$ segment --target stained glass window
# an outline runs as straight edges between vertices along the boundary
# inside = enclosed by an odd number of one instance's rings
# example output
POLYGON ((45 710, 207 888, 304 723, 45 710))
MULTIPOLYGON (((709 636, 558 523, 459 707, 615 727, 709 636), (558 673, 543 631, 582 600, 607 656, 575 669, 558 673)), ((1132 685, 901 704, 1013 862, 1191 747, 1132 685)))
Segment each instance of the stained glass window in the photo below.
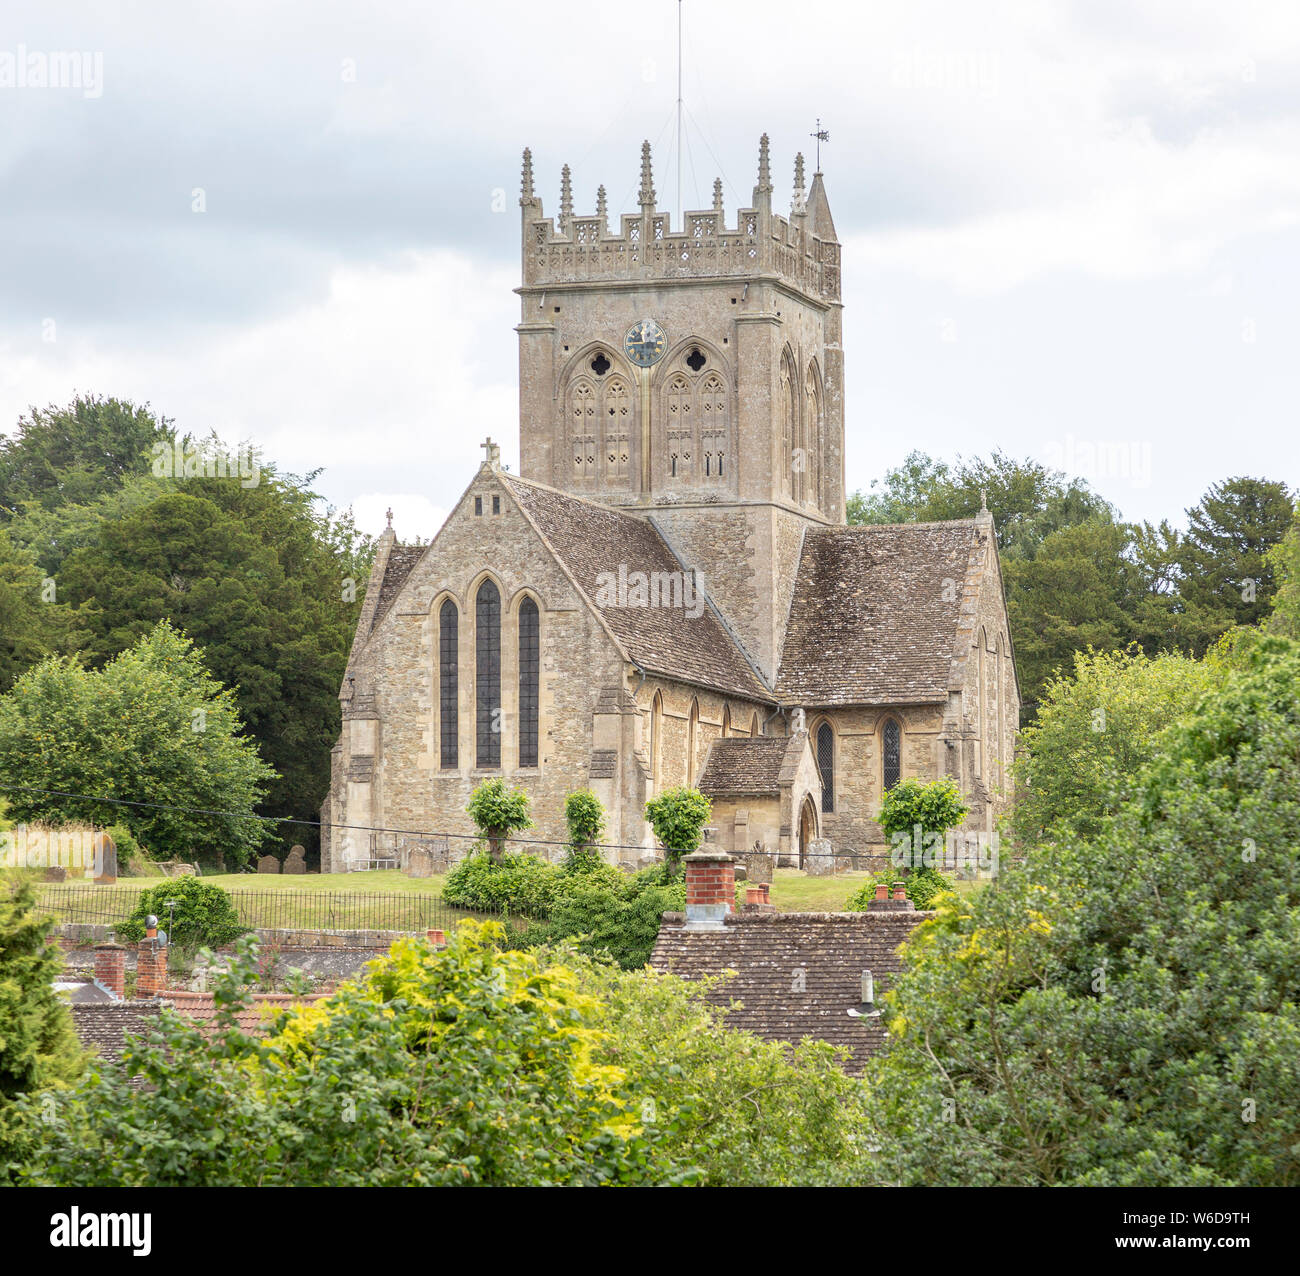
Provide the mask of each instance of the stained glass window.
POLYGON ((448 599, 442 604, 439 614, 440 751, 442 769, 455 769, 458 765, 458 611, 455 603, 448 599))
POLYGON ((478 591, 476 604, 476 765, 480 768, 498 768, 500 764, 501 691, 500 681, 500 620, 501 602, 499 590, 491 580, 486 580, 478 591))
POLYGON ((536 767, 538 763, 539 677, 539 613, 536 603, 530 598, 524 598, 519 611, 518 657, 519 671, 519 767, 536 767))

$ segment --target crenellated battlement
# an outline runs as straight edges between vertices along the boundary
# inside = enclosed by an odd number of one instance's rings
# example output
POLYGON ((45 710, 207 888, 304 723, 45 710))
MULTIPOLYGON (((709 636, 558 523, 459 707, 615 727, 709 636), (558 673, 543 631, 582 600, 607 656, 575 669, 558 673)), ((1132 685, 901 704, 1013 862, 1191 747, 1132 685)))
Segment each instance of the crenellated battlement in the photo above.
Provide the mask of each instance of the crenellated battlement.
POLYGON ((772 212, 768 143, 766 134, 760 141, 759 171, 751 206, 737 210, 734 222, 728 225, 720 180, 715 180, 713 208, 684 212, 682 227, 673 228, 671 214, 656 208, 649 141, 642 144, 640 212, 620 214, 616 231, 610 232, 604 186, 599 188, 595 214, 574 216, 569 166, 562 170, 559 218, 546 217, 534 187, 531 154, 525 149, 521 190, 523 290, 559 284, 594 281, 627 281, 774 276, 818 302, 840 301, 840 253, 819 173, 808 196, 803 191, 803 156, 796 156, 794 193, 789 218, 772 212))

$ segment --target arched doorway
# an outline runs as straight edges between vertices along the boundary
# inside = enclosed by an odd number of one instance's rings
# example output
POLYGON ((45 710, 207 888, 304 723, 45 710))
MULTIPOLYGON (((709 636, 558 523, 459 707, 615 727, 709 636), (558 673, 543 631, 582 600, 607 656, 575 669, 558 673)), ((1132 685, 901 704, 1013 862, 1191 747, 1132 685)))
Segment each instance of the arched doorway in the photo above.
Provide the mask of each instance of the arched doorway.
POLYGON ((801 805, 798 824, 798 841, 797 854, 799 867, 804 868, 804 857, 809 843, 818 836, 818 829, 816 805, 810 795, 806 795, 801 805))

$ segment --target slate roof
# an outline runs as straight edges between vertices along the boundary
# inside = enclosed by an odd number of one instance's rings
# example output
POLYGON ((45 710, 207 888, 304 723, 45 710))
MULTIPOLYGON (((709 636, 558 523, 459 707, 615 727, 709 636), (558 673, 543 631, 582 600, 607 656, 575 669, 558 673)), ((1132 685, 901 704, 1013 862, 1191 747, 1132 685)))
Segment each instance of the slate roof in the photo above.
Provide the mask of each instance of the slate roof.
POLYGON ((127 1035, 143 1037, 154 1027, 161 1008, 161 1002, 150 1000, 146 1001, 119 1001, 97 1004, 71 1004, 70 1008, 75 1032, 81 1044, 104 1059, 115 1064, 120 1062, 127 1035))
POLYGON ((428 546, 404 546, 395 543, 390 547, 371 630, 377 626, 392 605, 415 565, 426 550, 428 546))
POLYGON ((777 681, 778 698, 807 706, 942 702, 946 699, 966 575, 979 527, 974 519, 951 522, 808 530, 805 534, 777 681))
POLYGON ((701 792, 720 795, 774 795, 780 792, 780 776, 787 752, 793 743, 803 748, 803 738, 760 737, 718 739, 712 742, 698 785, 701 792))
POLYGON ((603 573, 617 575, 624 564, 628 573, 677 573, 683 567, 649 521, 503 473, 501 479, 632 660, 646 669, 684 681, 769 702, 772 696, 710 606, 705 605, 698 616, 687 615, 684 607, 596 606, 603 573))
POLYGON ((719 1006, 740 1002, 725 1018, 730 1028, 749 1031, 764 1039, 794 1043, 806 1037, 827 1041, 851 1052, 844 1069, 854 1075, 860 1073, 867 1058, 883 1046, 886 1035, 879 1019, 852 1018, 846 1012, 860 1003, 862 970, 872 970, 877 1006, 903 965, 898 949, 918 923, 933 913, 891 911, 854 913, 757 913, 730 916, 722 930, 686 930, 681 914, 665 914, 651 957, 652 968, 693 980, 734 970, 736 975, 707 997, 719 1006), (801 970, 804 990, 795 992, 801 970))

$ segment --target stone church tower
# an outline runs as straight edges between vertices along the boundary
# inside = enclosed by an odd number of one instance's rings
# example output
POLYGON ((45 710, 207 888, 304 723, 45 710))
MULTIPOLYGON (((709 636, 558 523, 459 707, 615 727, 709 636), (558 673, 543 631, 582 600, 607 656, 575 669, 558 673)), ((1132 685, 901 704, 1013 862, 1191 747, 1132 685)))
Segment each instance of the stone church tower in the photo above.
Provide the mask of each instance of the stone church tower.
POLYGON ((638 208, 611 221, 603 186, 593 215, 575 215, 569 169, 563 169, 558 217, 545 217, 526 150, 521 188, 520 475, 506 473, 489 438, 484 462, 430 546, 402 546, 391 527, 381 538, 341 693, 344 720, 322 816, 322 867, 335 870, 402 853, 414 830, 460 838, 473 832, 464 805, 481 780, 499 775, 529 791, 538 839, 563 840, 565 795, 590 786, 608 810, 609 859, 632 860, 655 847, 643 805, 666 786, 696 785, 712 799, 717 844, 740 853, 758 848, 799 861, 814 838, 847 855, 883 851, 877 816, 882 793, 902 778, 954 775, 972 807, 967 825, 987 832, 1005 799, 1019 703, 992 518, 868 528, 845 526, 844 357, 841 340, 841 253, 821 172, 806 189, 803 157, 796 157, 789 215, 774 211, 768 140, 762 137, 751 204, 728 216, 716 181, 712 208, 687 212, 679 228, 657 205, 649 143, 642 146, 638 208))
POLYGON ((805 526, 844 523, 844 418, 839 245, 820 171, 806 192, 803 156, 796 157, 790 217, 774 214, 768 138, 763 135, 752 202, 729 225, 718 180, 711 209, 687 212, 680 228, 657 206, 649 142, 642 147, 639 211, 623 215, 611 234, 602 186, 593 216, 574 216, 568 167, 563 171, 559 219, 546 218, 533 184, 530 153, 525 151, 522 190, 522 313, 519 327, 521 472, 523 476, 602 503, 652 513, 657 528, 698 570, 747 653, 767 678, 773 679, 801 534, 805 526))

